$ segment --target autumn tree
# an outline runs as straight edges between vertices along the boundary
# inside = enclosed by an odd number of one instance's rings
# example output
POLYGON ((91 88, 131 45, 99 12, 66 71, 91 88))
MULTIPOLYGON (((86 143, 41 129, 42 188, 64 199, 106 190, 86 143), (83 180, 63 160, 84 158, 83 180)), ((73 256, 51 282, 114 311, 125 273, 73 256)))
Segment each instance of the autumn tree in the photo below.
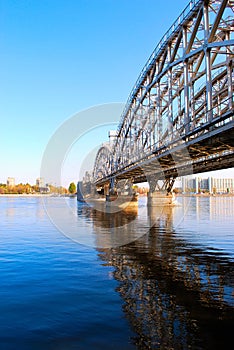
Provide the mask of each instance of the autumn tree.
POLYGON ((68 189, 69 191, 69 193, 74 194, 76 191, 76 186, 74 182, 73 182, 71 183, 70 184, 68 189))

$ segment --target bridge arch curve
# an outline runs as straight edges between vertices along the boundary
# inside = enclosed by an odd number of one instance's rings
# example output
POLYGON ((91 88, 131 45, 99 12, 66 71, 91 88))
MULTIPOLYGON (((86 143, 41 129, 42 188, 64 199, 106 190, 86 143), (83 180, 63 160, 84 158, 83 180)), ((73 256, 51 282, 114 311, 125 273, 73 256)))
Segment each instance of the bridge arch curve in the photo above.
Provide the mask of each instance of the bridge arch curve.
POLYGON ((113 159, 110 145, 107 143, 101 146, 97 152, 94 164, 93 173, 93 178, 95 182, 110 175, 112 168, 112 159, 113 159))

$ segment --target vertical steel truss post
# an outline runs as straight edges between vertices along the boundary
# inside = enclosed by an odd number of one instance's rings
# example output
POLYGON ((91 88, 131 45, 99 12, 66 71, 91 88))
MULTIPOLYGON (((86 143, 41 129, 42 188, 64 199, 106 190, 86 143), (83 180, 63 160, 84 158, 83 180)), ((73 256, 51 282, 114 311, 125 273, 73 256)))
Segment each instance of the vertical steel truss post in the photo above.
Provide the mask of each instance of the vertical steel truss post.
MULTIPOLYGON (((183 63, 184 65, 184 100, 185 110, 184 114, 185 132, 188 133, 189 131, 189 87, 188 68, 188 59, 185 58, 183 63)), ((183 29, 183 43, 184 53, 186 52, 187 46, 187 26, 184 26, 183 29)))
POLYGON ((207 111, 207 121, 211 122, 213 118, 212 107, 212 85, 211 64, 211 54, 210 49, 206 46, 208 46, 209 32, 209 17, 208 4, 204 2, 204 46, 205 54, 206 74, 206 91, 207 111))
MULTIPOLYGON (((173 126, 173 107, 172 90, 172 69, 171 67, 168 71, 168 132, 170 136, 170 138, 172 138, 173 126)), ((169 43, 168 48, 168 53, 167 53, 169 63, 171 60, 171 46, 169 43)))
MULTIPOLYGON (((226 47, 226 53, 227 59, 226 57, 227 67, 227 72, 228 90, 229 108, 232 109, 233 107, 234 100, 233 99, 233 79, 232 75, 233 71, 233 61, 230 57, 230 51, 228 47, 226 47)), ((228 40, 230 40, 230 31, 226 31, 226 35, 225 39, 228 40)), ((234 54, 231 56, 234 57, 234 54)))

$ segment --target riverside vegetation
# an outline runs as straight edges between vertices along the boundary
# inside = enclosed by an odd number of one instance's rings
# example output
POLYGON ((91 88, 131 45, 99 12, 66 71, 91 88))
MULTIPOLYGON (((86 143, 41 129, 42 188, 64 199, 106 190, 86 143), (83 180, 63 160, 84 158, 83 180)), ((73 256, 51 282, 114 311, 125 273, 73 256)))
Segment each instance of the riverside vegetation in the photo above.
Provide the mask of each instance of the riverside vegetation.
POLYGON ((70 184, 68 189, 64 188, 66 187, 49 185, 47 187, 42 189, 37 185, 30 185, 29 183, 23 184, 24 183, 17 184, 13 186, 9 186, 5 184, 0 183, 0 195, 7 194, 32 194, 47 193, 65 195, 70 193, 72 194, 76 192, 76 187, 74 183, 70 184))

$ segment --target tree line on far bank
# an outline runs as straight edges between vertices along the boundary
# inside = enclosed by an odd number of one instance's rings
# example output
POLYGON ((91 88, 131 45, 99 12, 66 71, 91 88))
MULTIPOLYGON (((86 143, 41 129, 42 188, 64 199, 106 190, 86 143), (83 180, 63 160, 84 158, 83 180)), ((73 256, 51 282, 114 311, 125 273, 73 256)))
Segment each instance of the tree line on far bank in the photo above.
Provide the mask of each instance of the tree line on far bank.
POLYGON ((21 183, 13 186, 9 186, 6 184, 0 183, 0 195, 3 194, 26 194, 45 193, 58 194, 65 195, 70 193, 71 194, 75 194, 76 192, 76 186, 74 182, 71 182, 67 190, 65 187, 59 186, 48 185, 47 189, 45 188, 41 188, 37 185, 31 185, 28 183, 25 184, 21 183))

